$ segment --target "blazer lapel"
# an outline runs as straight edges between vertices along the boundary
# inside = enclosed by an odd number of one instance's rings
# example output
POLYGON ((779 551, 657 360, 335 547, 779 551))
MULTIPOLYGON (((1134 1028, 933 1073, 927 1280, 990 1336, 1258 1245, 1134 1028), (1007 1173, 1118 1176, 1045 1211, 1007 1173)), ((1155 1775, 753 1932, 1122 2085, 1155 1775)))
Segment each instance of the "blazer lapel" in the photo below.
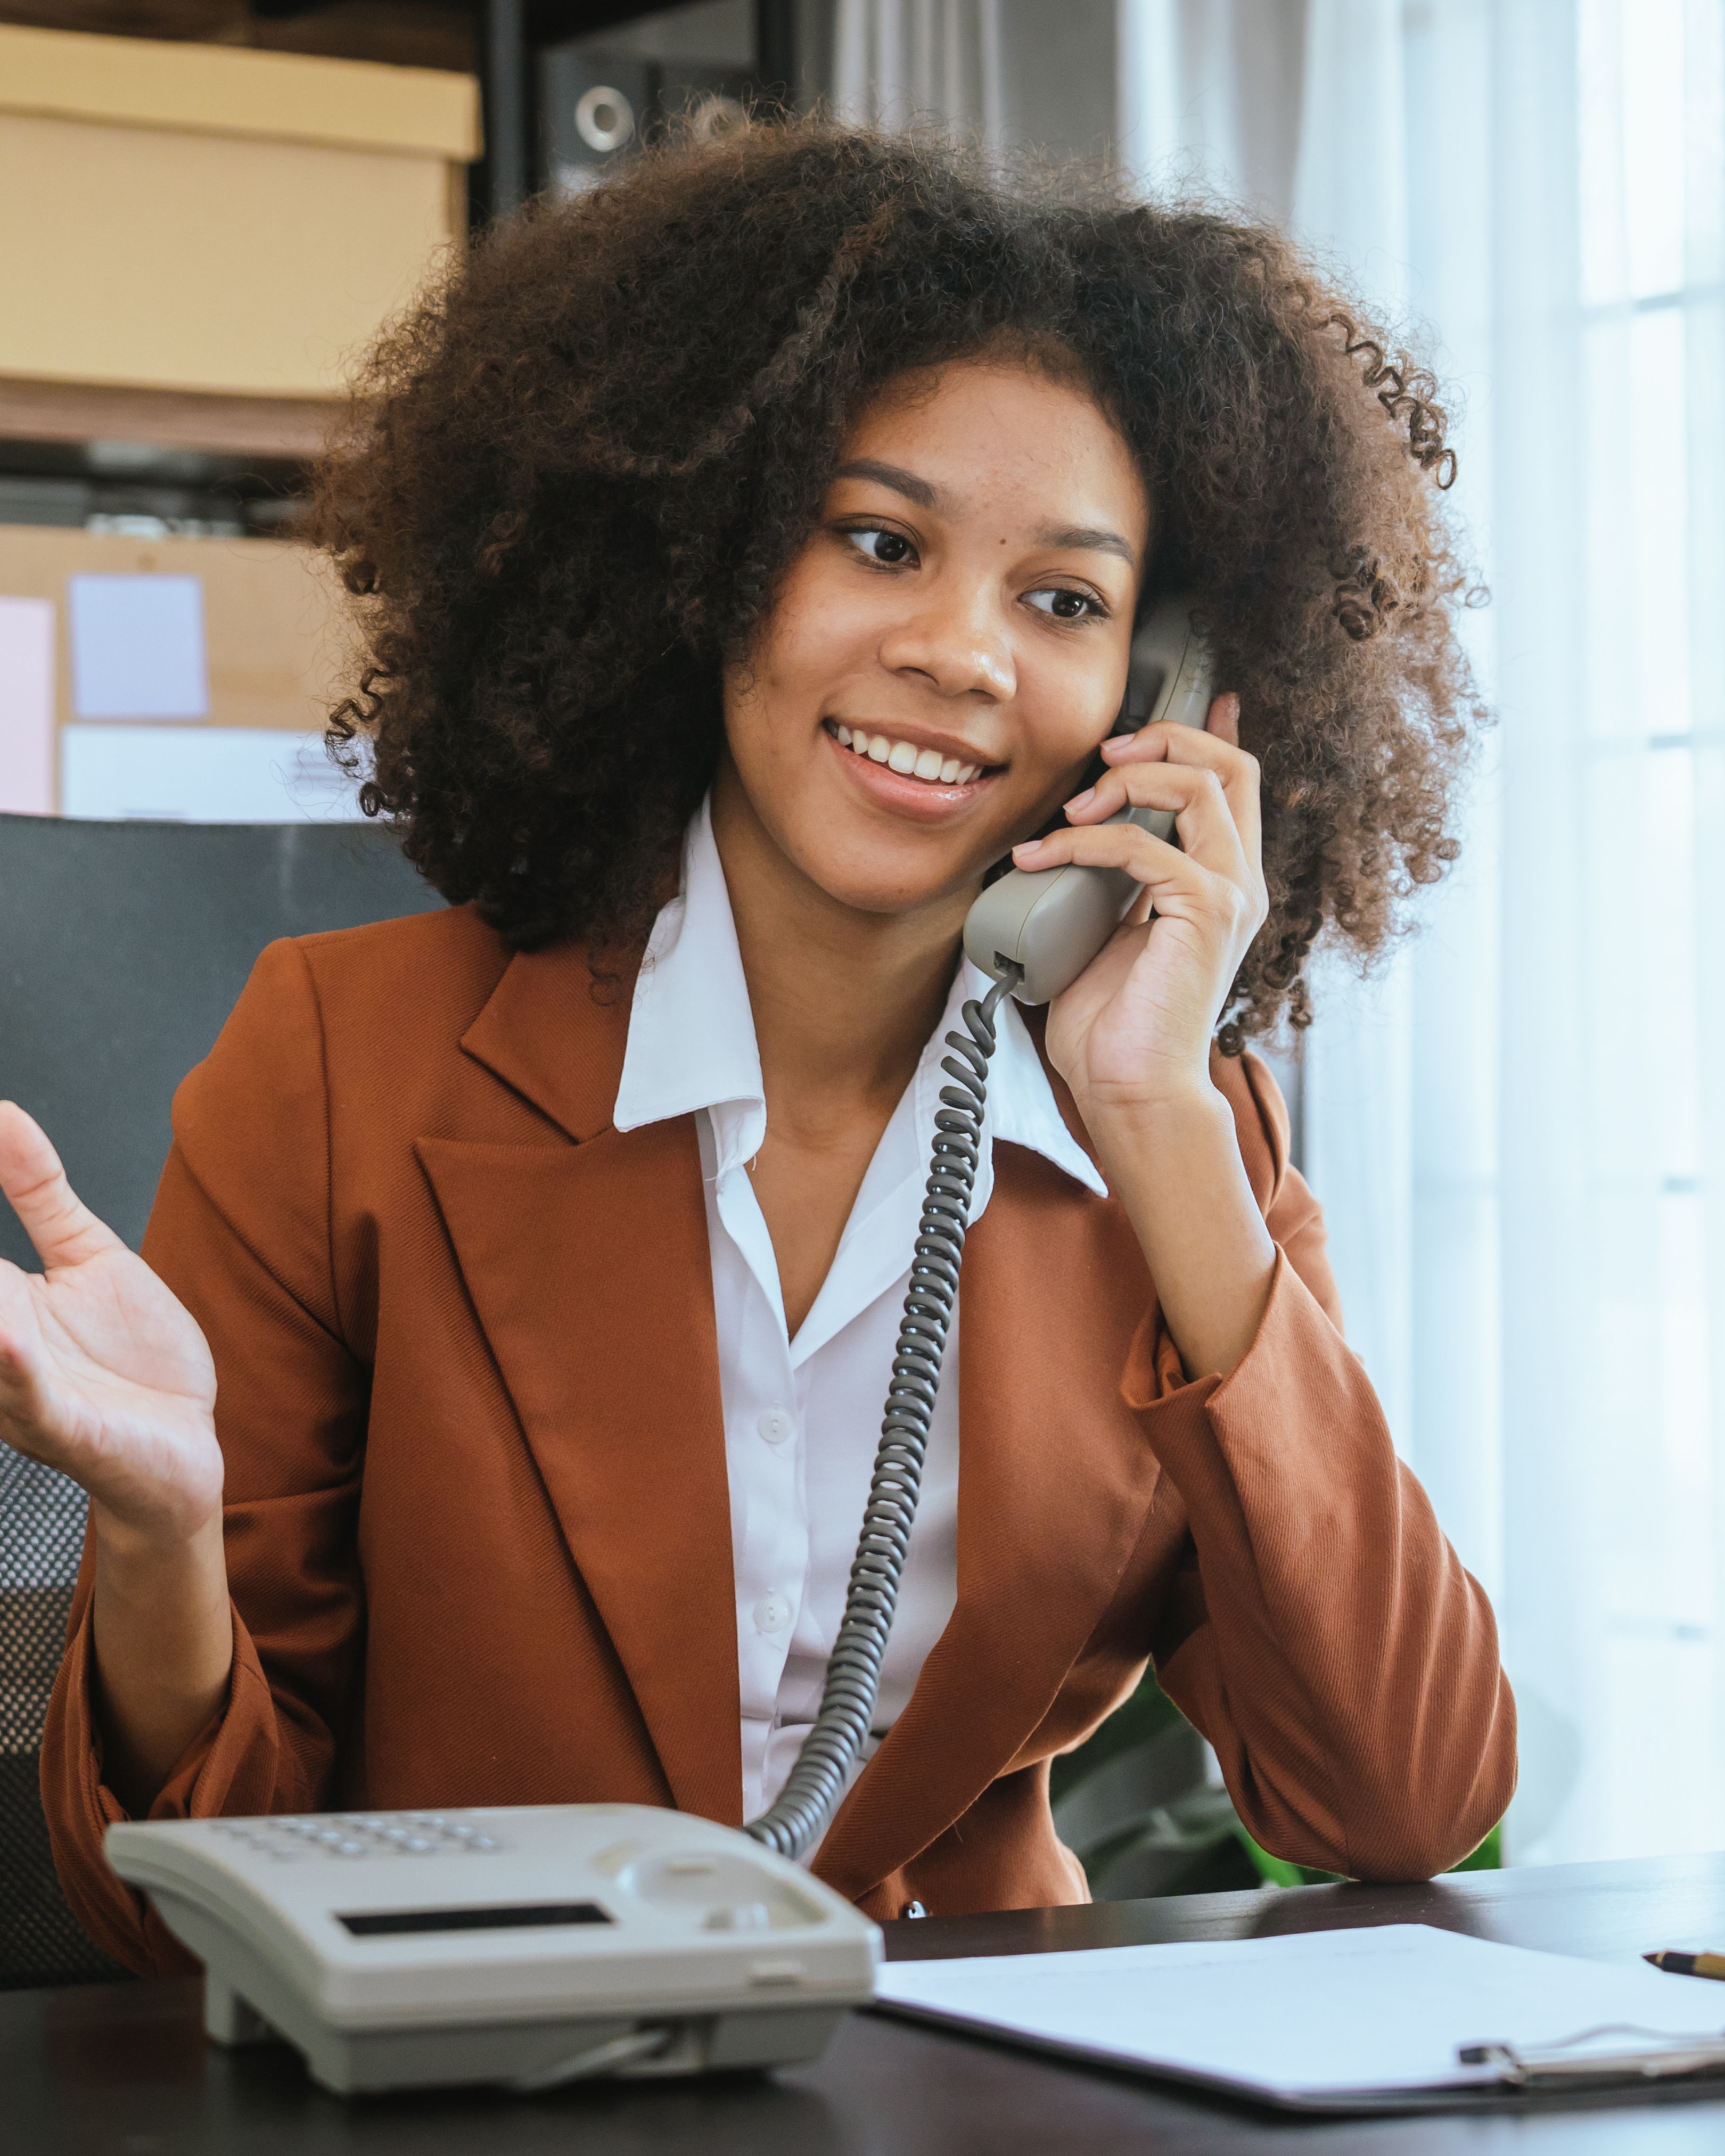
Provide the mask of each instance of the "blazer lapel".
POLYGON ((596 977, 586 946, 565 943, 513 957, 486 1004, 462 1039, 461 1048, 572 1137, 583 1141, 609 1128, 624 1059, 631 999, 629 988, 639 966, 639 950, 609 957, 596 977))
POLYGON ((629 1011, 592 1001, 584 953, 567 947, 516 958, 463 1046, 582 1143, 506 1145, 425 1137, 418 1145, 472 1301, 573 1558, 630 1681, 677 1807, 724 1821, 741 1816, 740 1718, 729 1502, 706 1229, 696 1130, 688 1116, 623 1134, 608 1128, 629 1011))
POLYGON ((997 1147, 994 1195, 967 1240, 960 1303, 961 1458, 956 1606, 903 1712, 840 1809, 821 1850, 817 1870, 846 1893, 860 1896, 949 1827, 1013 1760, 1044 1719, 1066 1674, 1106 1609, 1142 1530, 1161 1471, 1117 1386, 1132 1332, 1151 1296, 1137 1244, 1119 1209, 1080 1191, 1052 1165, 1014 1145, 997 1147), (1050 1297, 1050 1279, 1081 1285, 1050 1297))

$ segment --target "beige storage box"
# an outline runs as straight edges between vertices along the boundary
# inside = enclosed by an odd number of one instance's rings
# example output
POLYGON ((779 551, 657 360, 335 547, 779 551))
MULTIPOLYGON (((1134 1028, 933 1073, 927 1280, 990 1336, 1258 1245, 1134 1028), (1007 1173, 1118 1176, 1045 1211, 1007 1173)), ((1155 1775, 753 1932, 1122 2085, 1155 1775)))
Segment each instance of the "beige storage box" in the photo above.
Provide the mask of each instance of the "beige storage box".
POLYGON ((338 396, 350 362, 465 231, 465 166, 479 151, 477 86, 468 75, 306 57, 0 26, 0 404, 37 398, 49 409, 54 384, 252 399, 326 400, 338 396))

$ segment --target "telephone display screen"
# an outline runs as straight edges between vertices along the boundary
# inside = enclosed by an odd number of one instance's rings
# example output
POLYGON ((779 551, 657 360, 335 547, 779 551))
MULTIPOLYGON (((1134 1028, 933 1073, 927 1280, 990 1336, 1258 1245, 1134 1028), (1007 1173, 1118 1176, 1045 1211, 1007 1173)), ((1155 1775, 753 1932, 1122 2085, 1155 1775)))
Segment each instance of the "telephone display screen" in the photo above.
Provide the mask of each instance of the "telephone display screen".
POLYGON ((337 1912, 337 1920, 352 1936, 370 1937, 612 1923, 614 1920, 598 1904, 591 1902, 519 1904, 345 1913, 337 1912))

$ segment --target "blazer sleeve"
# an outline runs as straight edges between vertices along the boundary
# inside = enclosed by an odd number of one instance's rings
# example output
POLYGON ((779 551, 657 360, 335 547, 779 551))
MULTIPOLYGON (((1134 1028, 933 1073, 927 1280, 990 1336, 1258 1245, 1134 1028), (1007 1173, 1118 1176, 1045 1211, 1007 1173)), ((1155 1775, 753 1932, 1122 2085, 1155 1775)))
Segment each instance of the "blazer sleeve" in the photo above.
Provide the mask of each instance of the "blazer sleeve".
MULTIPOLYGON (((149 1810, 151 1819, 259 1814, 326 1807, 336 1753, 352 1720, 362 1609, 355 1528, 368 1393, 368 1370, 345 1343, 331 1257, 327 1103, 320 1012, 304 954, 286 942, 267 949, 208 1059, 185 1080, 173 1102, 174 1139, 143 1245, 143 1255, 203 1327, 218 1371, 217 1429, 224 1458, 224 1535, 234 1635, 233 1675, 226 1706, 182 1755, 149 1810)), ((121 1963, 149 1975, 194 1967, 146 1904, 109 1870, 101 1851, 105 1827, 127 1815, 104 1780, 100 1725, 94 1712, 89 1548, 71 1613, 69 1648, 49 1707, 42 1756, 43 1797, 57 1868, 69 1902, 88 1933, 121 1963)))
POLYGON ((1252 1347, 1229 1376, 1186 1383, 1171 1342, 1153 1320, 1139 1332, 1122 1389, 1186 1508, 1190 1538, 1151 1644, 1160 1684, 1213 1746, 1241 1820, 1264 1848, 1288 1860, 1365 1880, 1424 1879, 1461 1861, 1501 1818, 1515 1787, 1515 1717, 1488 1600, 1442 1535, 1422 1487, 1397 1455, 1363 1365, 1345 1344, 1319 1205, 1287 1157, 1286 1111, 1264 1065, 1250 1057, 1227 1080, 1250 1170, 1268 1153, 1266 1220, 1278 1251, 1270 1297, 1252 1347))

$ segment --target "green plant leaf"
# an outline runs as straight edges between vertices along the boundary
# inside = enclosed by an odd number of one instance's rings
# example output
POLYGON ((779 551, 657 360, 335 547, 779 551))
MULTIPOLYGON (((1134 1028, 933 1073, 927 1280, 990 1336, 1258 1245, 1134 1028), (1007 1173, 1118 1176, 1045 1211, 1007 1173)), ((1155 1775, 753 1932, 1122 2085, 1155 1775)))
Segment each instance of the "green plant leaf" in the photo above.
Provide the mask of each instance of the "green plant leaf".
POLYGON ((1495 1825, 1477 1847, 1453 1869, 1458 1871, 1503 1869, 1502 1841, 1502 1824, 1495 1825))
POLYGON ((1235 1832, 1260 1879, 1266 1883, 1283 1888, 1333 1882, 1339 1876, 1304 1866, 1273 1856, 1259 1845, 1242 1824, 1236 1823, 1235 1832))

